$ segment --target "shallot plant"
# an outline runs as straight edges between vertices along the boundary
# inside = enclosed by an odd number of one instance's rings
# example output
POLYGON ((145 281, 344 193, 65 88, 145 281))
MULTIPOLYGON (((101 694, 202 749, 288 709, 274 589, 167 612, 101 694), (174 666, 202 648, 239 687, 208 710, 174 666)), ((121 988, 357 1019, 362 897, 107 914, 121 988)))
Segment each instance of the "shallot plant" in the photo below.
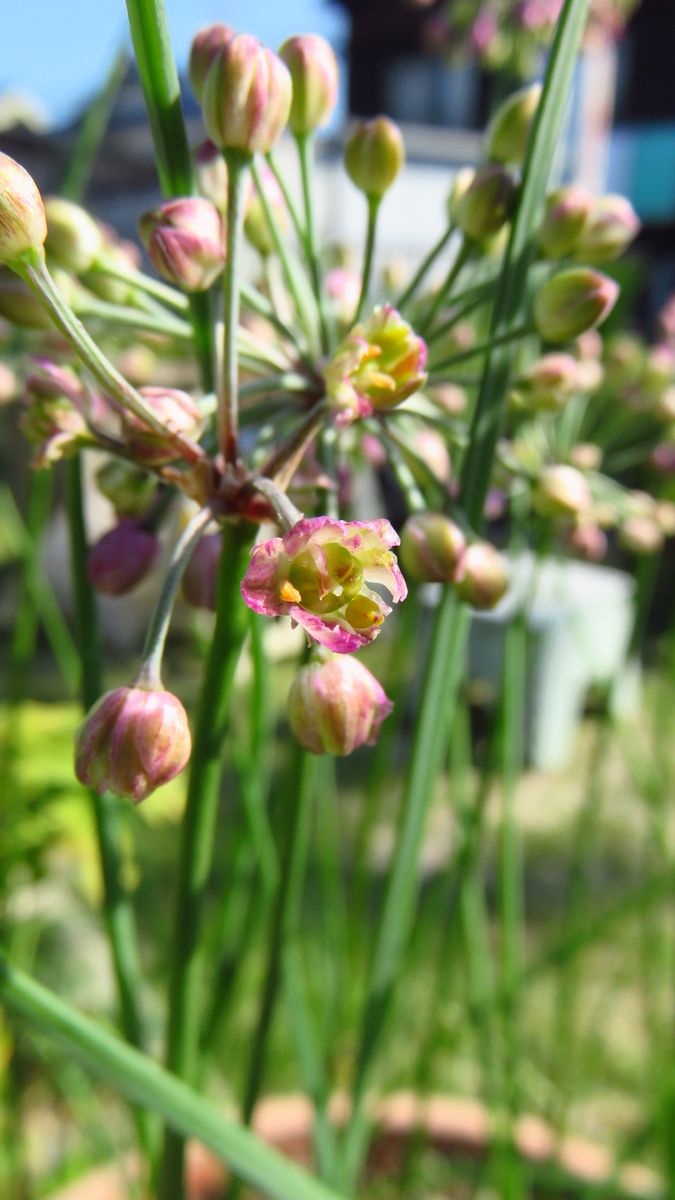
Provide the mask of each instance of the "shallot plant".
MULTIPOLYGON (((363 258, 358 266, 337 265, 319 239, 313 198, 316 134, 333 116, 339 71, 331 46, 315 34, 291 37, 276 52, 220 23, 195 33, 189 71, 209 140, 189 149, 161 0, 128 0, 131 31, 155 144, 163 201, 137 221, 152 272, 142 271, 140 254, 69 198, 41 196, 29 173, 6 155, 0 155, 0 309, 10 320, 41 332, 24 387, 22 425, 39 469, 65 464, 84 717, 75 738, 74 769, 93 804, 103 884, 103 911, 117 989, 119 1038, 2 959, 0 997, 7 1008, 58 1040, 132 1104, 147 1192, 168 1200, 184 1197, 186 1138, 195 1137, 213 1149, 238 1179, 279 1200, 308 1200, 355 1193, 361 1179, 371 1130, 367 1100, 396 990, 401 985, 418 896, 418 865, 425 820, 453 731, 471 609, 493 609, 510 586, 507 561, 483 532, 486 518, 507 514, 536 546, 599 559, 614 525, 631 551, 653 551, 672 528, 672 509, 604 474, 601 450, 587 430, 604 386, 597 329, 615 304, 619 287, 601 268, 625 251, 640 227, 629 202, 552 178, 589 0, 564 0, 542 81, 512 94, 492 117, 481 162, 449 180, 446 230, 406 281, 380 280, 374 269, 379 213, 405 164, 402 132, 385 116, 357 123, 345 141, 344 168, 364 200, 363 258), (438 592, 430 642, 416 647, 417 710, 407 754, 400 818, 366 977, 358 1038, 347 1080, 348 1116, 336 1125, 330 1111, 334 1058, 316 1029, 306 969, 296 939, 310 813, 326 799, 317 783, 318 756, 346 756, 385 737, 393 702, 359 655, 386 630, 393 605, 416 606, 419 586, 432 583, 438 592), (209 1098, 212 1036, 228 1020, 222 970, 225 956, 209 901, 214 861, 237 836, 253 846, 266 929, 267 952, 239 1122, 226 1118, 209 1098), (182 772, 187 796, 170 884, 174 912, 161 1055, 150 1055, 132 901, 121 868, 120 805, 152 803, 155 790, 182 772), (302 1084, 314 1108, 315 1174, 289 1164, 246 1129, 264 1084, 272 1015, 281 992, 292 1009, 302 1084), (160 536, 177 512, 180 527, 135 672, 125 685, 105 691, 94 594, 123 595, 159 568, 160 536), (301 628, 306 645, 288 696, 287 788, 280 842, 270 821, 265 692, 276 670, 266 657, 264 629, 275 621, 301 628), (236 665, 247 643, 255 677, 251 725, 254 771, 246 777, 246 830, 223 828, 218 814, 236 665), (215 614, 193 719, 162 680, 163 653, 178 596, 215 614), (93 546, 86 545, 82 462, 96 452, 96 486, 112 504, 118 520, 93 546), (155 381, 144 365, 149 344, 185 369, 185 390, 155 381), (290 183, 275 156, 282 135, 296 143, 298 178, 290 183), (242 277, 243 239, 259 254, 260 272, 242 277), (361 508, 359 481, 370 475, 378 501, 369 513, 361 508)), ((672 370, 664 357, 648 402, 654 435, 644 455, 667 443, 672 420, 672 370)))

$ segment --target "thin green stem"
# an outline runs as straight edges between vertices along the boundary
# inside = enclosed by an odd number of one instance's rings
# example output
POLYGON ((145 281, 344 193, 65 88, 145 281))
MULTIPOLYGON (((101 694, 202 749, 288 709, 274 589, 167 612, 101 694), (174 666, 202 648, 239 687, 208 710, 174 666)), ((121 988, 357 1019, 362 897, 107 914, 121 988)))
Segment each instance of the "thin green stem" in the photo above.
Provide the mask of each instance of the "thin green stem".
POLYGON ((483 357, 496 348, 507 346, 531 334, 533 330, 529 323, 521 325, 478 345, 459 351, 445 359, 433 364, 430 370, 430 381, 442 381, 448 371, 460 364, 475 357, 483 357))
POLYGON ((193 330, 189 323, 171 317, 114 304, 88 297, 78 301, 74 310, 81 319, 88 318, 103 321, 106 325, 126 327, 144 332, 156 333, 191 342, 193 338, 193 330))
POLYGON ((239 323, 240 295, 240 263, 243 228, 245 187, 251 159, 247 153, 229 149, 225 153, 228 175, 228 198, 227 249, 224 276, 224 294, 223 327, 224 333, 223 354, 222 390, 218 400, 219 442, 225 462, 234 466, 238 459, 238 379, 237 334, 239 323))
MULTIPOLYGON (((144 1041, 140 1008, 142 984, 133 911, 129 894, 123 882, 123 861, 116 798, 107 792, 102 795, 89 791, 93 811, 103 885, 103 911, 113 963, 118 995, 121 1028, 130 1043, 140 1047, 144 1041)), ((95 704, 103 692, 101 665, 101 644, 95 599, 86 568, 88 550, 84 517, 82 473, 80 457, 76 456, 67 463, 67 504, 72 572, 81 664, 81 701, 85 711, 95 704)), ((147 1115, 140 1112, 135 1116, 141 1142, 146 1154, 150 1149, 151 1135, 147 1115)))
MULTIPOLYGON (((242 1120, 249 1125, 262 1086, 266 1065, 269 1038, 280 989, 284 951, 289 941, 297 935, 297 925, 308 854, 311 814, 318 760, 293 743, 290 752, 284 813, 285 839, 280 855, 279 882, 272 919, 269 926, 266 965, 256 1024, 251 1043, 251 1053, 247 1069, 242 1106, 242 1120)), ((239 1191, 239 1181, 233 1177, 226 1200, 234 1200, 239 1191)))
POLYGON ((459 248, 455 258, 449 268, 445 279, 439 288, 426 314, 418 324, 419 332, 424 336, 431 328, 438 314, 451 298, 453 286, 464 268, 472 252, 471 244, 464 240, 459 248))
POLYGON ((125 46, 116 52, 106 79, 101 89, 87 109, 76 142, 74 151, 70 156, 60 192, 64 196, 75 202, 80 202, 85 193, 91 172, 100 146, 106 131, 115 102, 128 69, 129 59, 128 48, 125 46))
POLYGON ((168 433, 164 423, 144 401, 142 397, 116 369, 103 353, 82 324, 65 302, 46 266, 43 253, 35 253, 21 262, 12 264, 12 268, 20 275, 44 305, 56 326, 71 344, 83 363, 105 391, 152 429, 163 437, 170 437, 186 461, 194 462, 204 456, 199 447, 181 435, 168 433))
POLYGON ((314 345, 316 341, 316 322, 305 297, 306 283, 303 289, 303 284, 288 253, 284 239, 266 194, 258 167, 254 162, 251 169, 252 175, 276 251, 280 261, 285 282, 288 288, 309 344, 314 345))
MULTIPOLYGON (((233 527, 224 529, 217 588, 216 624, 206 666, 195 732, 186 806, 181 837, 169 987, 169 1013, 166 1044, 166 1067, 174 1074, 187 1081, 195 1080, 199 1062, 199 1033, 204 992, 204 942, 202 936, 202 917, 210 871, 218 807, 223 739, 235 669, 248 627, 247 611, 238 586, 247 566, 250 529, 233 527)), ((179 1200, 183 1195, 184 1140, 171 1130, 166 1132, 159 1190, 160 1200, 179 1200)))
POLYGON ((174 605, 181 579, 194 549, 213 517, 210 510, 206 509, 198 512, 187 525, 173 550, 168 568, 156 606, 146 634, 142 662, 133 685, 152 689, 161 687, 161 664, 174 605))
MULTIPOLYGON (((367 1122, 364 1117, 364 1099, 375 1052, 379 1045, 414 914, 417 863, 427 811, 442 760, 462 670, 469 622, 467 611, 448 589, 438 607, 419 706, 403 800, 400 825, 384 903, 378 925, 363 1016, 353 1091, 353 1109, 345 1135, 343 1167, 347 1187, 351 1190, 357 1180, 368 1141, 367 1122)), ((534 252, 534 237, 543 204, 566 101, 587 12, 588 0, 567 0, 556 30, 541 98, 528 151, 518 205, 498 287, 491 332, 492 338, 512 329, 525 303, 529 264, 534 252)), ((461 497, 471 526, 480 531, 511 362, 509 346, 488 353, 472 430, 473 440, 465 458, 461 497), (499 371, 495 370, 495 359, 499 356, 499 371)))
POLYGON ((451 222, 420 264, 418 269, 404 290, 394 302, 395 307, 402 312, 413 298, 423 280, 439 256, 446 248, 455 230, 455 225, 451 222))
MULTIPOLYGON (((161 188, 165 197, 171 198, 195 193, 193 171, 181 102, 179 77, 171 46, 166 13, 163 0, 127 0, 127 12, 135 55, 152 133, 161 188)), ((204 388, 208 391, 213 387, 213 353, 211 311, 211 299, 208 293, 195 293, 189 299, 197 356, 204 388)))
POLYGON ((281 190, 285 204, 291 219, 298 241, 301 246, 305 245, 306 234, 299 215, 298 210, 293 200, 284 175, 271 151, 266 156, 266 160, 281 190))
POLYGON ((0 999, 7 1008, 59 1043, 96 1075, 112 1086, 128 1099, 161 1116, 181 1141, 193 1136, 210 1149, 254 1190, 274 1200, 338 1200, 337 1195, 237 1123, 223 1115, 222 1108, 208 1103, 194 1090, 152 1061, 58 998, 51 992, 0 959, 0 999))
POLYGON ((96 264, 96 272, 118 281, 123 282, 157 300, 168 308, 173 309, 182 314, 187 314, 190 307, 189 299, 183 293, 163 282, 155 279, 139 271, 125 270, 116 264, 112 265, 104 261, 96 264))
POLYGON ((303 196, 306 229, 305 248, 310 270, 311 280, 318 311, 321 343, 321 348, 324 354, 328 354, 329 344, 329 336, 317 249, 311 177, 314 158, 314 137, 310 135, 296 135, 295 139, 298 150, 303 196))
POLYGON ((381 197, 372 195, 367 197, 367 221, 361 278, 362 280, 360 294, 352 324, 357 324, 361 318, 369 292, 373 268, 378 213, 381 205, 381 197))

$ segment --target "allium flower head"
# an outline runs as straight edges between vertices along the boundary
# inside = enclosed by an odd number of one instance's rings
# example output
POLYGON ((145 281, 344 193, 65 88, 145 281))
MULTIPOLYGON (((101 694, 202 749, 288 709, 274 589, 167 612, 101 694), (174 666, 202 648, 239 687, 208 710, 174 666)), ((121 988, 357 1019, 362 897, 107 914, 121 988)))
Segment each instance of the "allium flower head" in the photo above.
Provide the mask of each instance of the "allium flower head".
POLYGON ((388 520, 380 519, 370 522, 345 522, 329 517, 303 518, 284 536, 261 543, 254 548, 251 561, 241 586, 244 601, 255 612, 269 616, 287 615, 304 628, 310 638, 337 653, 349 653, 366 645, 376 637, 391 607, 368 585, 375 584, 386 587, 395 603, 406 598, 407 588, 391 548, 400 542, 388 520))
POLYGON ((336 424, 345 425, 360 417, 368 417, 375 411, 386 410, 397 405, 422 387, 427 378, 425 370, 427 354, 426 344, 391 305, 376 308, 367 321, 354 327, 345 338, 325 370, 326 389, 331 406, 337 410, 336 424))

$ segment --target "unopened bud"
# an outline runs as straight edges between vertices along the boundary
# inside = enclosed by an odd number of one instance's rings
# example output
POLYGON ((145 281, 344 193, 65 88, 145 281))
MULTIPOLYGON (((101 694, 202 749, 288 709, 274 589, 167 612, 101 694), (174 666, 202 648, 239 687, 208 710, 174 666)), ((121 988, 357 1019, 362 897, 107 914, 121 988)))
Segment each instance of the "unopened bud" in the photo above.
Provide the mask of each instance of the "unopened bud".
POLYGON ((492 609, 508 590, 508 574, 505 562, 501 554, 488 542, 478 541, 468 546, 462 558, 455 586, 457 593, 464 602, 478 609, 492 609))
POLYGON ((338 64, 333 50, 329 43, 319 35, 310 34, 292 37, 285 41, 279 50, 279 54, 289 70, 292 82, 292 99, 289 120, 290 130, 297 135, 308 135, 329 122, 336 104, 338 87, 338 64))
POLYGON ((171 434, 183 434, 190 437, 198 433, 201 423, 201 413, 197 404, 189 394, 181 390, 163 387, 146 386, 138 390, 146 403, 163 422, 167 430, 166 437, 146 425, 133 414, 125 411, 124 418, 127 433, 126 442, 130 451, 140 462, 149 466, 155 466, 172 461, 177 456, 171 434))
POLYGON ((501 104, 491 120, 487 130, 486 141, 487 156, 492 160, 507 165, 520 165, 524 158, 531 128, 541 96, 542 89, 539 82, 516 91, 501 104))
POLYGON ((47 235, 47 224, 42 197, 32 177, 22 166, 9 156, 0 151, 0 263, 7 263, 18 258, 27 251, 43 245, 47 235))
POLYGON ((586 471, 597 471, 600 467, 602 460, 602 450, 597 444, 585 442, 587 443, 579 443, 572 448, 569 454, 569 461, 571 465, 579 470, 586 471))
POLYGON ((464 193, 455 205, 455 218, 458 226, 468 238, 480 242, 497 234, 509 219, 515 203, 516 187, 514 180, 506 169, 496 164, 489 164, 478 169, 473 179, 464 193))
POLYGON ((665 389, 658 397, 654 406, 654 412, 658 419, 669 425, 675 423, 675 385, 665 389))
POLYGON ((80 275, 90 270, 96 261, 103 245, 103 236, 99 224, 80 206, 62 197, 54 196, 45 200, 45 209, 48 225, 46 248, 50 258, 75 275, 80 275))
POLYGON ((675 502, 668 500, 657 500, 654 506, 654 513, 662 531, 665 537, 672 537, 675 533, 675 502))
POLYGON ((648 555, 656 553, 662 548, 664 537, 663 531, 655 514, 649 515, 636 514, 627 518, 621 525, 619 529, 619 541, 623 548, 636 555, 648 555))
POLYGON ((466 391, 458 385, 451 383, 445 383, 436 386, 429 394, 429 399, 448 416, 455 417, 462 415, 467 410, 468 400, 466 391))
POLYGON ((580 364, 571 355, 563 353, 552 353, 543 356, 529 367, 515 384, 516 390, 526 407, 541 411, 554 411, 562 408, 579 388, 580 382, 580 364))
POLYGON ((378 681, 358 660, 349 655, 340 655, 302 667, 291 686, 288 705, 289 724, 294 735, 305 748, 315 754, 349 755, 361 745, 376 743, 382 721, 391 713, 392 705, 378 681))
POLYGON ((533 505, 539 514, 546 517, 560 517, 577 515, 589 509, 591 504, 591 494, 585 478, 576 468, 565 464, 548 466, 541 472, 533 493, 533 505))
POLYGON ((423 461, 439 482, 449 483, 452 472, 452 464, 446 440, 437 430, 429 429, 421 429, 412 436, 412 448, 415 454, 423 461))
POLYGON ((77 451, 92 441, 82 409, 82 390, 79 380, 71 371, 45 359, 38 361, 35 368, 27 377, 20 423, 22 431, 28 442, 37 447, 33 462, 36 467, 48 466, 77 451))
POLYGON ((76 733, 75 744, 75 772, 79 781, 100 794, 109 791, 138 803, 182 771, 190 757, 191 741, 187 716, 181 702, 170 692, 133 687, 118 687, 105 694, 90 711, 76 733))
POLYGON ((269 152, 277 141, 287 122, 291 101, 291 81, 287 68, 280 58, 251 35, 238 34, 219 47, 209 66, 204 80, 201 100, 207 133, 213 142, 222 150, 238 150, 250 155, 269 152))
POLYGON ((222 545, 221 534, 213 533, 202 537, 194 550, 183 576, 182 585, 183 596, 187 603, 195 607, 216 611, 216 594, 218 570, 222 545))
POLYGON ((96 473, 96 482, 98 489, 112 504, 118 517, 131 519, 141 517, 147 510, 157 491, 157 481, 155 477, 125 460, 115 457, 105 462, 96 473))
POLYGON ((545 216, 539 233, 538 242, 542 254, 548 259, 559 259, 567 256, 575 251, 588 221, 593 202, 591 195, 583 186, 573 184, 556 189, 547 199, 545 216))
POLYGON ((235 35, 234 30, 221 23, 216 23, 201 30, 195 35, 191 47, 189 61, 189 75, 192 88, 196 98, 201 103, 204 82, 208 71, 212 63, 224 46, 228 45, 235 35))
POLYGON ((403 140, 398 126, 384 115, 360 123, 350 137, 345 148, 345 167, 354 185, 368 197, 380 199, 395 181, 404 165, 405 155, 403 140))
POLYGON ((600 197, 593 202, 588 220, 575 249, 575 258, 579 261, 594 263, 602 263, 614 260, 624 252, 640 231, 641 224, 631 204, 625 197, 618 195, 607 195, 600 197))
POLYGON ((455 578, 467 544, 460 528, 448 517, 441 513, 423 512, 410 517, 405 524, 401 533, 401 545, 399 553, 404 571, 409 578, 422 582, 440 582, 451 583, 455 578))
POLYGON ((472 167, 463 167, 457 170, 452 180, 451 188, 447 200, 447 205, 448 217, 453 224, 457 224, 457 212, 459 204, 475 177, 477 171, 472 167))
POLYGON ((644 374, 646 353, 644 342, 636 335, 628 333, 621 333, 608 338, 605 344, 603 358, 606 384, 611 390, 623 390, 628 389, 641 380, 644 374))
POLYGON ((587 561, 597 562, 603 560, 607 551, 607 536, 599 526, 590 522, 583 522, 574 526, 568 534, 567 541, 570 548, 582 558, 587 561))
POLYGON ((326 274, 325 281, 326 294, 337 317, 344 324, 351 325, 358 303, 361 287, 361 279, 358 273, 346 267, 335 267, 326 274))
POLYGON ((664 343, 651 346, 645 358, 644 370, 641 381, 641 387, 650 397, 657 398, 662 394, 663 390, 675 383, 675 348, 664 343))
POLYGON ((587 330, 598 326, 607 318, 618 298, 619 286, 615 281, 596 271, 586 268, 575 268, 557 274, 540 288, 534 300, 534 319, 537 330, 544 340, 556 343, 570 341, 587 330))
MULTIPOLYGON (((275 251, 275 244, 257 187, 252 192, 244 220, 244 230, 246 237, 264 259, 275 251)), ((260 167, 259 176, 265 197, 274 215, 278 228, 282 235, 286 233, 288 222, 287 209, 283 194, 274 173, 264 162, 260 167)))
POLYGON ((168 281, 190 292, 197 292, 207 290, 222 271, 225 259, 223 222, 220 213, 208 200, 196 196, 170 201, 143 215, 139 221, 139 231, 153 266, 168 281))
POLYGON ((660 443, 655 446, 650 456, 650 462, 653 468, 662 475, 671 476, 675 475, 675 442, 670 441, 660 443))
POLYGON ((154 565, 160 552, 160 544, 155 535, 133 521, 125 520, 103 535, 90 551, 87 564, 88 578, 97 592, 113 596, 122 595, 132 590, 147 575, 154 565))

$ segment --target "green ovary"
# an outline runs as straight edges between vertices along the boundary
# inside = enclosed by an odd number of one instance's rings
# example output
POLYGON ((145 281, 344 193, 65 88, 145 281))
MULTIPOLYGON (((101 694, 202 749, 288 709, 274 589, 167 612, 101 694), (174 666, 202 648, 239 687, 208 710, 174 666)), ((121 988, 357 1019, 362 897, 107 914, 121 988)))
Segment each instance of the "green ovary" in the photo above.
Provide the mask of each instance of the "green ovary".
POLYGON ((357 559, 345 548, 338 543, 327 543, 317 553, 310 550, 303 551, 292 560, 288 575, 290 582, 301 595, 303 607, 317 615, 336 611, 355 598, 363 587, 363 571, 357 559))

